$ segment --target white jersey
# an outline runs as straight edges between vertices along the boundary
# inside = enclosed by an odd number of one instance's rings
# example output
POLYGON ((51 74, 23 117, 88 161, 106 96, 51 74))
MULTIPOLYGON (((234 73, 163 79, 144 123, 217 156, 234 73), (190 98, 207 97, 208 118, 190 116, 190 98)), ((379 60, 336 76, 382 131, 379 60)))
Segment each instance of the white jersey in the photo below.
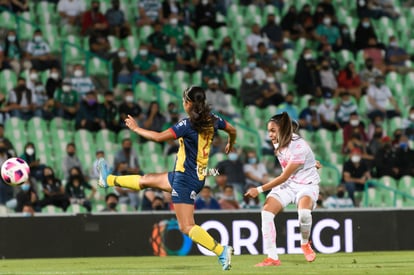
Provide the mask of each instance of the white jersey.
POLYGON ((293 138, 288 147, 282 149, 278 152, 277 157, 282 168, 284 170, 290 161, 301 165, 289 178, 288 180, 297 184, 317 184, 321 181, 316 167, 316 162, 315 157, 310 147, 304 139, 293 133, 293 138))

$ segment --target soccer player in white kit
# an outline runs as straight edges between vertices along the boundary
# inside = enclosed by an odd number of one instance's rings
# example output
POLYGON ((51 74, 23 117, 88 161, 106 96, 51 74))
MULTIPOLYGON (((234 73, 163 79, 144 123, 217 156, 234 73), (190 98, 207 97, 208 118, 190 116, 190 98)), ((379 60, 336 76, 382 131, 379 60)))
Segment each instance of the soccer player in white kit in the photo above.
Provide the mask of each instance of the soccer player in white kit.
POLYGON ((315 261, 316 255, 311 247, 309 240, 312 223, 312 217, 311 212, 315 207, 319 192, 319 185, 320 179, 317 169, 319 166, 311 149, 305 140, 294 132, 291 119, 287 113, 283 112, 284 113, 273 116, 269 121, 267 126, 270 138, 275 148, 275 153, 282 167, 283 172, 277 177, 263 185, 256 188, 249 189, 245 194, 246 196, 255 197, 264 191, 271 190, 267 196, 266 200, 261 213, 262 225, 262 234, 265 252, 268 258, 254 266, 277 266, 281 264, 276 249, 276 230, 274 220, 275 216, 285 208, 288 204, 293 203, 297 204, 301 238, 301 247, 305 257, 308 262, 315 261))

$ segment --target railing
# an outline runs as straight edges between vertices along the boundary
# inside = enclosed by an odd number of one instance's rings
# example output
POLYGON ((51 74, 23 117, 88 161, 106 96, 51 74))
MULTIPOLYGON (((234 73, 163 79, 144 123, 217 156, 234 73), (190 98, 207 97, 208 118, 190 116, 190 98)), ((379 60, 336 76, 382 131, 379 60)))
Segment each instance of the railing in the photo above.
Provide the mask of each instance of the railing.
POLYGON ((393 193, 393 202, 391 206, 396 207, 400 205, 397 205, 398 197, 400 197, 404 199, 414 201, 414 196, 411 195, 395 188, 387 186, 380 182, 376 180, 370 180, 368 181, 367 181, 364 187, 364 195, 363 193, 364 199, 364 207, 368 207, 370 206, 369 199, 369 188, 374 187, 378 190, 385 190, 389 191, 393 193))

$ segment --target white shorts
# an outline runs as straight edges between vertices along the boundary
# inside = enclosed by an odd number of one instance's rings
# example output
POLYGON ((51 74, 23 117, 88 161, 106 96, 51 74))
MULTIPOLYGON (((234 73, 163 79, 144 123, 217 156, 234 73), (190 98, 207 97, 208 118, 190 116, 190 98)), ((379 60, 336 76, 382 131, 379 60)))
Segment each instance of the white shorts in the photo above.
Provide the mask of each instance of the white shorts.
POLYGON ((289 180, 284 183, 278 186, 273 188, 267 196, 268 197, 273 197, 281 203, 284 208, 291 203, 293 203, 297 205, 300 199, 305 196, 309 196, 314 202, 313 207, 314 209, 316 206, 316 202, 318 198, 319 192, 319 184, 298 184, 289 180))

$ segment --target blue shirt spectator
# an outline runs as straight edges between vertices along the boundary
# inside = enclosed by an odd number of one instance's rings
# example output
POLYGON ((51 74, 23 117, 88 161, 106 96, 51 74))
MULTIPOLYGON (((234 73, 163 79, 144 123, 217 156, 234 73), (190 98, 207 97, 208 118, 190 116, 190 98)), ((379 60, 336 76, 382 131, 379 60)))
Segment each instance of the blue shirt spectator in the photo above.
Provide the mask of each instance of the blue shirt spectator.
POLYGON ((195 202, 195 209, 200 210, 208 210, 206 209, 213 210, 217 210, 221 209, 220 205, 217 200, 213 197, 211 187, 207 186, 204 186, 195 202))

